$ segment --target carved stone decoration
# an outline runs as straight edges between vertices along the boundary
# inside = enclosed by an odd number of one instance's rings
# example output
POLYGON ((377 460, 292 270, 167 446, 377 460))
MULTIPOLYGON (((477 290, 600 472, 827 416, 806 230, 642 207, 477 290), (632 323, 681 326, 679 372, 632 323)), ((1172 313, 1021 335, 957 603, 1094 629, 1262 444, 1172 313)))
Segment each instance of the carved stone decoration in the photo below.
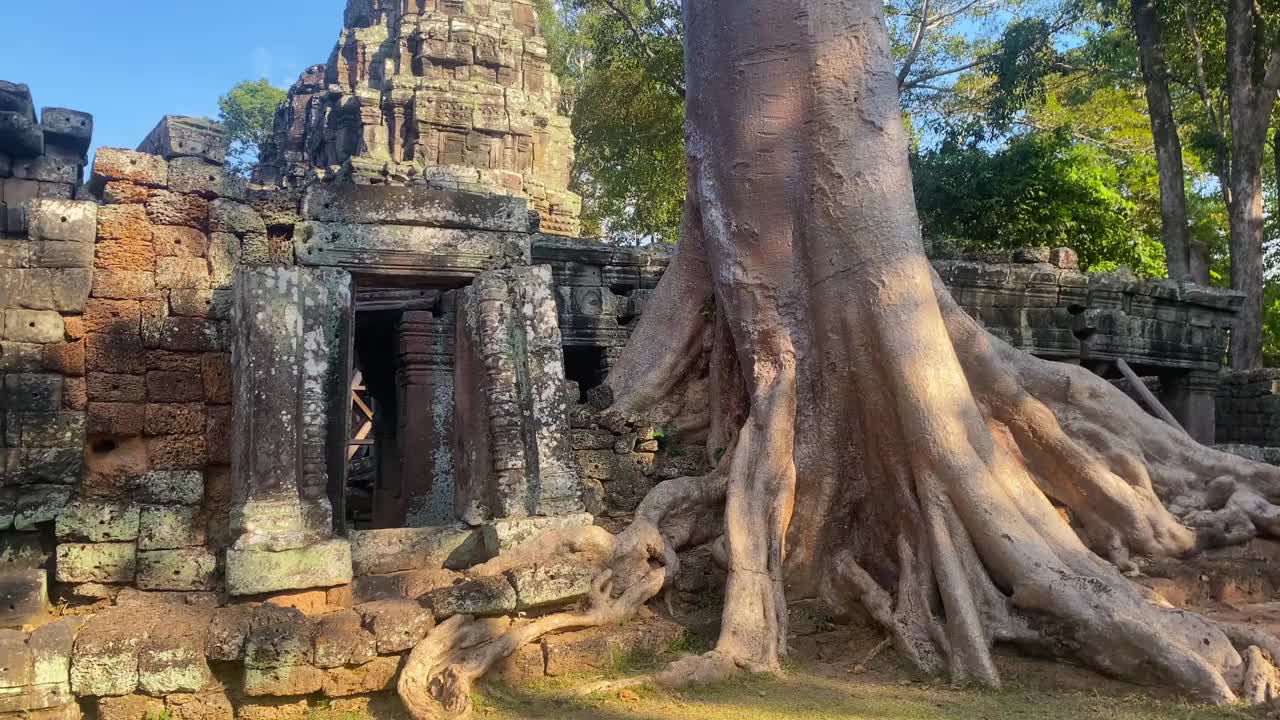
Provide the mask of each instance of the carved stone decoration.
POLYGON ((456 447, 456 509, 460 519, 475 525, 497 518, 562 515, 581 511, 582 487, 571 455, 567 396, 558 320, 550 267, 538 266, 486 272, 464 291, 458 308, 455 388, 457 397, 457 437, 468 439, 456 447))
POLYGON ((255 181, 293 187, 344 176, 360 184, 424 184, 447 190, 466 190, 527 198, 540 219, 543 233, 576 236, 580 231, 581 198, 568 190, 575 149, 569 119, 559 112, 560 91, 532 5, 524 0, 442 0, 434 1, 348 0, 343 30, 328 64, 306 69, 276 113, 274 137, 263 151, 255 181))

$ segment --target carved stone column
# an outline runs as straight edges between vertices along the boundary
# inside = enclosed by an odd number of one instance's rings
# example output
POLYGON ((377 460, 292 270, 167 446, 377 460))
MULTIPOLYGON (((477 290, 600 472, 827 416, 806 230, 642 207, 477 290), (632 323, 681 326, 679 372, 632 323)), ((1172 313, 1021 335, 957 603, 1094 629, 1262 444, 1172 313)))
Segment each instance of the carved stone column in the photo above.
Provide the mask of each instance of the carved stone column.
POLYGON ((446 524, 454 520, 453 505, 454 480, 453 475, 453 313, 436 315, 423 311, 410 311, 403 314, 399 324, 399 361, 397 375, 398 436, 400 443, 400 471, 399 526, 418 527, 446 524))
POLYGON ((581 512, 582 487, 570 455, 568 409, 560 333, 549 267, 539 266, 484 272, 462 295, 458 313, 458 346, 455 375, 459 442, 457 461, 457 505, 459 517, 470 523, 481 524, 497 518, 564 515, 581 512))
POLYGON ((227 557, 227 584, 231 594, 251 594, 278 590, 337 585, 349 581, 351 568, 345 541, 334 541, 329 479, 341 480, 347 409, 346 352, 351 301, 349 274, 344 271, 265 266, 238 270, 234 282, 233 329, 234 428, 232 444, 232 526, 238 536, 227 557))

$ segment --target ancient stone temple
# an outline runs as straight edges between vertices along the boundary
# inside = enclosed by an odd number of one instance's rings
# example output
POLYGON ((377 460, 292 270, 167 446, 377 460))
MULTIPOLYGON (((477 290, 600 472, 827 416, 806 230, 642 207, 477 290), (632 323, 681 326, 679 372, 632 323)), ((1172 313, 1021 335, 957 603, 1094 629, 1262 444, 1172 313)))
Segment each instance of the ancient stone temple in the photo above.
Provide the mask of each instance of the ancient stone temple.
MULTIPOLYGON (((101 148, 81 185, 93 120, 82 112, 34 106, 28 88, 0 82, 0 625, 0 717, 79 718, 83 709, 105 720, 134 720, 165 711, 176 720, 306 716, 309 699, 363 697, 393 687, 402 658, 435 623, 455 614, 502 615, 563 607, 584 597, 591 574, 571 562, 529 565, 493 577, 477 573, 478 565, 549 529, 625 519, 660 480, 705 471, 709 458, 673 443, 677 428, 602 424, 584 400, 606 378, 667 264, 666 252, 576 238, 579 198, 567 191, 573 148, 532 6, 519 0, 350 0, 334 56, 303 75, 278 113, 274 143, 251 184, 224 171, 222 129, 206 120, 166 116, 136 150, 101 148)), ((1190 433, 1211 439, 1219 368, 1239 296, 1225 291, 1080 272, 1069 250, 1043 250, 1002 258, 937 260, 936 266, 962 306, 1004 339, 1037 354, 1110 372, 1118 359, 1160 383, 1160 396, 1190 433)), ((546 640, 506 669, 535 675, 579 670, 546 640)), ((651 623, 628 631, 634 644, 664 644, 671 635, 651 623)), ((1226 418, 1254 418, 1220 399, 1218 408, 1226 418)), ((1253 397, 1253 386, 1235 383, 1224 394, 1253 397)), ((683 579, 677 592, 697 597, 705 591, 683 579)))
POLYGON ((345 14, 344 27, 329 62, 304 72, 279 110, 273 146, 265 153, 255 178, 260 182, 298 187, 314 179, 346 178, 361 184, 418 184, 445 189, 507 194, 528 199, 539 216, 543 233, 577 236, 581 199, 568 190, 574 143, 567 118, 559 113, 560 87, 551 69, 533 5, 522 0, 350 0, 345 14))

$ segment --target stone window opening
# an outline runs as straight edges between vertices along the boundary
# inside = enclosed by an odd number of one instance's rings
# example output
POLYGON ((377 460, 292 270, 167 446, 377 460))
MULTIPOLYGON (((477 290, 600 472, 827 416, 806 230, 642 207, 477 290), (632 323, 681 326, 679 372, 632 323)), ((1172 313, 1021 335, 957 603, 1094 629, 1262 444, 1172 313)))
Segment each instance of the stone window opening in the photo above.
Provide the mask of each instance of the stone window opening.
POLYGON ((586 402, 587 393, 603 383, 608 371, 607 357, 604 347, 587 345, 564 346, 564 368, 566 380, 577 383, 579 394, 579 402, 586 402))

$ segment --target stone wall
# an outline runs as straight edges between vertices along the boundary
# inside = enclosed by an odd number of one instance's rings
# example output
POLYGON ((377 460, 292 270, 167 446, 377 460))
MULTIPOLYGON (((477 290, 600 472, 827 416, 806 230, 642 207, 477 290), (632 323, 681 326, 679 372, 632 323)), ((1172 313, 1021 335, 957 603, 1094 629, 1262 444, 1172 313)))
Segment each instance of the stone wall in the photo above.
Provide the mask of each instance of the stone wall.
MULTIPOLYGON (((88 114, 59 108, 43 108, 38 122, 29 88, 0 81, 0 405, 3 436, 0 440, 0 572, 0 626, 13 626, 44 618, 48 605, 48 572, 53 552, 51 525, 74 491, 83 470, 85 435, 85 310, 91 282, 97 207, 93 202, 71 199, 81 195, 80 183, 93 121, 88 114)), ((45 693, 42 701, 55 702, 56 698, 45 693)))
POLYGON ((1252 371, 1224 373, 1217 393, 1218 443, 1251 445, 1272 448, 1280 448, 1280 369, 1261 369, 1252 371))

